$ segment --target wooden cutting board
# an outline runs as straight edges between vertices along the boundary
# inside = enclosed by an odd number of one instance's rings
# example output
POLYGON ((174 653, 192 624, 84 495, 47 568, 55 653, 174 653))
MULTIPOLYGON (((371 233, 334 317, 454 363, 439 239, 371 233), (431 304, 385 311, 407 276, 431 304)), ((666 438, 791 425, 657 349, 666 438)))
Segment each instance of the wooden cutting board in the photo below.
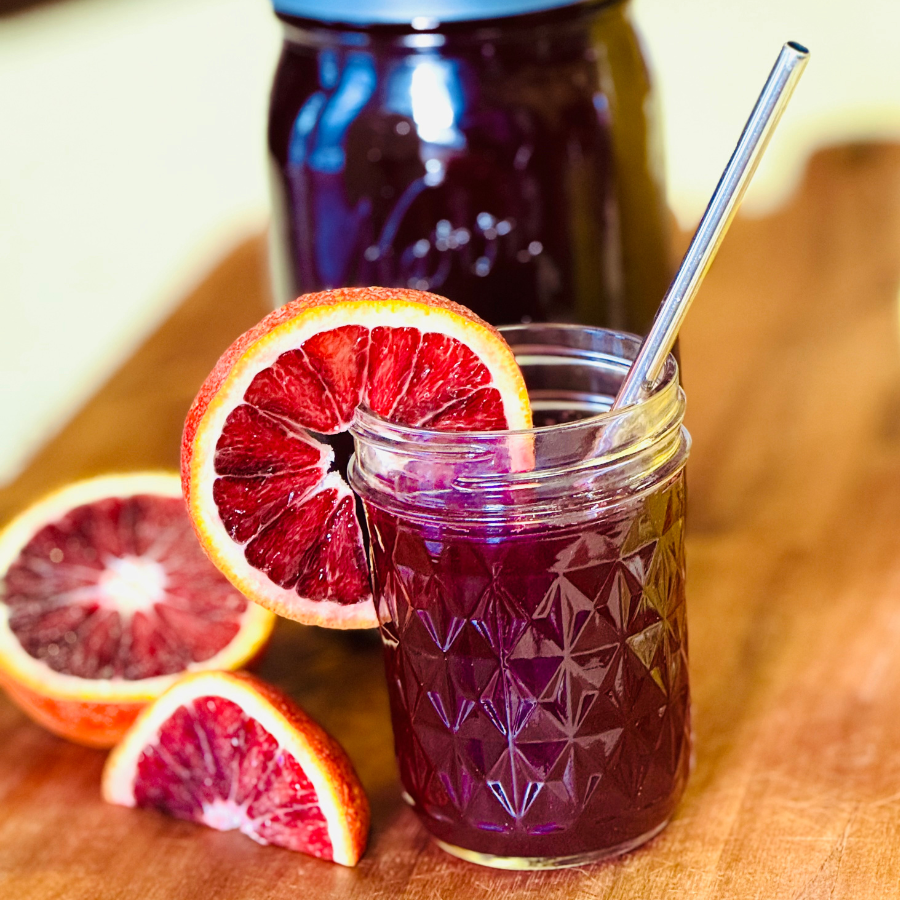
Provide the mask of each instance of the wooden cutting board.
MULTIPOLYGON (((676 819, 656 841, 619 861, 555 873, 501 873, 468 865, 436 850, 399 798, 379 648, 370 635, 332 633, 281 622, 260 674, 288 690, 347 747, 373 800, 374 819, 369 852, 353 871, 144 811, 107 807, 98 797, 103 755, 49 736, 0 698, 0 898, 81 900, 213 898, 612 898, 871 898, 900 896, 900 340, 896 297, 900 272, 900 146, 853 146, 817 155, 794 202, 773 218, 737 221, 689 319, 681 342, 693 446, 689 469, 688 597, 697 763, 676 819)), ((35 496, 75 477, 104 471, 176 465, 181 423, 192 396, 226 344, 267 311, 263 237, 238 247, 0 496, 0 519, 5 520, 35 496)))

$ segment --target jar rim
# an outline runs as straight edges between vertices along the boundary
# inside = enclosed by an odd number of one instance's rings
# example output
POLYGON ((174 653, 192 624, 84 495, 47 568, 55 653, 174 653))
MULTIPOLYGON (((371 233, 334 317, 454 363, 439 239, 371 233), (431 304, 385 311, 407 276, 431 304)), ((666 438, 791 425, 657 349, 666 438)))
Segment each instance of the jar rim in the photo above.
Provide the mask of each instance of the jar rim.
MULTIPOLYGON (((676 401, 679 393, 683 396, 679 383, 679 368, 675 357, 670 353, 654 386, 647 396, 633 405, 616 411, 608 410, 571 421, 521 429, 472 430, 448 431, 396 423, 364 407, 357 409, 349 430, 356 435, 357 428, 364 435, 414 439, 423 443, 438 444, 446 443, 459 444, 468 441, 478 444, 490 441, 557 432, 574 432, 590 428, 609 427, 646 412, 649 407, 668 405, 676 401)), ((622 342, 623 347, 631 346, 635 355, 640 342, 640 337, 625 331, 566 323, 537 323, 500 326, 498 330, 504 337, 539 327, 562 332, 611 335, 622 342)), ((580 359, 591 359, 617 365, 623 378, 633 356, 629 359, 617 358, 608 353, 572 348, 557 348, 557 355, 580 359)), ((522 356, 519 347, 530 345, 517 345, 516 358, 522 356)))
MULTIPOLYGON (((647 398, 630 407, 557 424, 507 431, 449 432, 395 424, 368 411, 359 411, 349 427, 357 446, 348 472, 352 486, 364 499, 381 507, 400 509, 409 517, 488 524, 583 515, 585 509, 611 506, 647 493, 684 467, 691 440, 683 426, 685 396, 679 384, 677 362, 670 355, 660 381, 647 398)), ((574 362, 593 375, 588 362, 602 358, 602 383, 615 392, 639 346, 641 339, 628 333, 588 327, 537 324, 505 329, 509 337, 515 329, 514 351, 524 369, 532 362, 529 352, 538 349, 544 354, 532 374, 557 377, 566 382, 566 366, 574 362), (521 337, 539 338, 544 333, 548 344, 522 343, 521 337), (596 353, 570 346, 573 340, 604 352, 596 353), (609 368, 617 368, 611 383, 609 368)))
POLYGON ((421 0, 392 0, 388 3, 367 3, 360 0, 272 0, 274 11, 279 15, 308 20, 323 24, 364 28, 383 26, 405 26, 417 31, 435 31, 445 24, 499 20, 562 10, 568 7, 588 6, 593 0, 435 0, 424 9, 421 0))

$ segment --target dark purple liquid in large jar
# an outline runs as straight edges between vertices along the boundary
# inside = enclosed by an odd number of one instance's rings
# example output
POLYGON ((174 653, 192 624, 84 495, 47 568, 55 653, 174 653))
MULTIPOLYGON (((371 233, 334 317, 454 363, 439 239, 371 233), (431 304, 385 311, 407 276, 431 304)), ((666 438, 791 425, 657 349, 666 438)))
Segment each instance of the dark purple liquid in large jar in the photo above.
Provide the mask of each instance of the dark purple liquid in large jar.
POLYGON ((519 531, 456 530, 400 518, 367 502, 376 599, 381 620, 395 741, 402 782, 420 817, 437 838, 452 846, 496 856, 570 860, 624 851, 650 837, 668 821, 684 789, 689 769, 690 739, 683 538, 685 499, 683 470, 648 496, 622 505, 618 511, 572 525, 519 531))
POLYGON ((376 284, 434 290, 466 305, 494 324, 528 321, 573 321, 645 332, 668 281, 667 224, 650 84, 640 48, 622 0, 577 3, 559 10, 490 21, 446 23, 424 33, 400 26, 354 28, 283 17, 286 38, 271 96, 269 144, 273 164, 273 246, 279 303, 304 292, 337 286, 376 284))

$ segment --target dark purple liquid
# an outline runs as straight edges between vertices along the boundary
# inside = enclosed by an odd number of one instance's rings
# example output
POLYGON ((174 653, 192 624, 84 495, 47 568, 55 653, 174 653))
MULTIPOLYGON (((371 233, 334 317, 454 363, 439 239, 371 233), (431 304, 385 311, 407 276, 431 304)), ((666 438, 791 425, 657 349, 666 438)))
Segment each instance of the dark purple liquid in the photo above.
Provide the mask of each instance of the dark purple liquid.
POLYGON ((464 304, 495 325, 524 321, 571 321, 645 332, 669 280, 665 196, 654 151, 651 87, 625 2, 593 2, 547 13, 488 22, 442 24, 439 35, 383 26, 354 31, 291 19, 271 96, 268 144, 274 165, 274 234, 281 303, 300 293, 332 287, 375 284, 432 290, 464 304))
POLYGON ((684 788, 689 768, 690 734, 684 579, 684 477, 682 472, 656 492, 610 516, 569 526, 518 532, 459 531, 407 521, 367 503, 376 596, 381 621, 396 748, 403 785, 430 832, 450 845, 496 856, 562 859, 627 849, 653 833, 669 819, 684 788))

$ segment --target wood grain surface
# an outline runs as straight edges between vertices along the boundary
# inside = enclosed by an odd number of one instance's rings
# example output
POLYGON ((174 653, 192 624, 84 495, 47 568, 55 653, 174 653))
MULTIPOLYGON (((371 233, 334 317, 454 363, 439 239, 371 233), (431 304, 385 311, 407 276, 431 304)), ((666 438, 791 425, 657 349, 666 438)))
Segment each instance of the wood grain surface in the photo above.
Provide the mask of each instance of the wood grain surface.
MULTIPOLYGON (((222 898, 620 898, 884 898, 900 896, 900 341, 896 308, 900 273, 900 146, 859 146, 834 149, 815 157, 791 206, 767 220, 737 220, 684 328, 682 349, 693 449, 689 470, 688 594, 697 760, 686 797, 668 830, 646 847, 616 862, 551 873, 502 873, 449 858, 433 845, 399 798, 379 649, 370 636, 326 632, 281 622, 260 674, 286 688, 347 747, 373 800, 374 819, 369 851, 353 871, 148 812, 106 807, 98 794, 104 753, 76 747, 45 733, 0 698, 0 898, 83 900, 222 898)), ((267 311, 264 244, 261 237, 236 249, 0 496, 0 520, 55 485, 92 472, 176 465, 181 422, 194 392, 228 342, 267 311)))

